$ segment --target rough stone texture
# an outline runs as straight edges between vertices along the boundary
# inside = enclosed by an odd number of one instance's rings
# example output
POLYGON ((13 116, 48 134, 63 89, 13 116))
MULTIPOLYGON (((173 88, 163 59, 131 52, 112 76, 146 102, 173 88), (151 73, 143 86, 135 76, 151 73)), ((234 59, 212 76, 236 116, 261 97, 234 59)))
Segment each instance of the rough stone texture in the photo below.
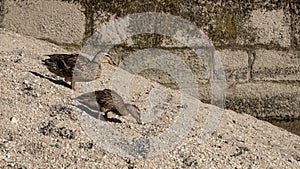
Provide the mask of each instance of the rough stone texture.
POLYGON ((267 121, 274 125, 285 129, 288 131, 293 133, 299 136, 300 134, 300 119, 298 120, 289 120, 283 121, 273 120, 267 121))
POLYGON ((96 32, 101 26, 101 24, 102 24, 110 20, 116 19, 115 18, 115 16, 113 14, 105 12, 106 11, 97 11, 94 15, 96 16, 93 16, 94 23, 93 28, 94 26, 96 32))
MULTIPOLYGON (((2 81, 0 85, 1 108, 0 115, 0 168, 136 168, 240 168, 300 168, 300 137, 268 123, 245 114, 239 114, 232 111, 226 110, 223 115, 218 128, 202 145, 197 141, 210 109, 215 107, 200 103, 201 107, 198 111, 198 115, 194 117, 194 125, 187 135, 177 144, 173 150, 151 158, 126 158, 104 151, 100 142, 93 141, 82 128, 79 120, 83 112, 74 106, 72 99, 76 94, 72 93, 71 89, 65 86, 58 77, 49 72, 46 67, 41 65, 42 54, 50 52, 65 52, 61 48, 47 43, 18 35, 1 31, 0 38, 4 43, 0 43, 0 70, 2 81), (17 49, 27 45, 33 48, 23 48, 23 56, 17 49)), ((141 135, 149 138, 162 131, 174 120, 172 116, 163 116, 149 124, 139 125, 117 116, 123 123, 109 122, 110 127, 124 134, 136 136, 141 135)), ((167 89, 162 86, 140 77, 136 77, 137 83, 132 84, 134 102, 139 107, 149 99, 138 97, 150 95, 143 89, 149 86, 160 89, 167 89)), ((99 84, 103 87, 110 84, 111 74, 115 69, 111 67, 105 67, 99 84)), ((180 96, 178 91, 171 90, 174 98, 180 96)), ((171 107, 172 101, 164 106, 168 111, 171 107)), ((93 122, 106 123, 94 119, 93 122)))
POLYGON ((1 38, 6 39, 6 40, 12 42, 10 43, 1 43, 1 53, 18 54, 21 56, 25 54, 25 52, 29 52, 28 56, 31 57, 33 56, 29 55, 33 53, 37 55, 37 53, 36 49, 39 48, 43 48, 43 51, 38 53, 40 58, 42 54, 43 55, 50 54, 54 52, 56 53, 67 52, 66 50, 63 50, 59 47, 53 44, 50 44, 41 40, 39 43, 33 43, 37 41, 36 40, 35 38, 17 34, 9 32, 6 32, 2 29, 0 29, 1 33, 1 38), (24 43, 25 39, 28 43, 24 43))
POLYGON ((296 3, 297 0, 292 0, 291 7, 291 31, 293 47, 299 49, 300 47, 300 5, 297 1, 296 3))
MULTIPOLYGON (((12 2, 8 1, 6 5, 12 10, 11 14, 7 14, 12 20, 11 30, 22 32, 16 28, 19 25, 28 25, 32 23, 23 22, 22 13, 27 11, 32 16, 39 18, 37 14, 30 9, 34 9, 32 5, 44 7, 40 4, 56 4, 59 6, 52 8, 57 11, 51 11, 51 8, 44 8, 42 17, 37 22, 43 19, 48 20, 47 13, 58 13, 66 16, 68 15, 72 16, 72 23, 68 18, 68 24, 71 28, 68 30, 74 30, 77 28, 72 26, 77 24, 78 31, 75 37, 80 36, 78 39, 82 40, 82 36, 84 31, 86 36, 90 36, 99 26, 106 21, 125 16, 130 13, 153 12, 152 11, 169 13, 173 15, 180 16, 194 24, 204 31, 214 43, 214 45, 219 46, 227 45, 231 46, 235 45, 237 41, 242 44, 265 44, 274 43, 284 47, 290 46, 290 24, 295 24, 293 31, 298 30, 297 25, 297 14, 299 6, 296 2, 292 1, 290 6, 287 2, 268 1, 266 2, 261 1, 251 2, 241 2, 237 3, 233 1, 184 1, 180 0, 172 1, 157 1, 141 2, 137 0, 125 2, 116 2, 112 3, 103 1, 93 1, 89 6, 89 2, 74 0, 69 3, 56 1, 39 2, 34 0, 25 2, 17 0, 12 2), (75 5, 71 2, 75 2, 80 5, 84 9, 82 14, 78 9, 78 5, 75 5), (60 11, 60 9, 65 9, 69 8, 73 10, 60 11), (72 14, 65 14, 65 11, 72 11, 72 14), (86 24, 86 29, 82 28, 82 24, 86 24), (14 20, 19 16, 21 20, 14 20), (290 16, 295 19, 291 22, 290 16), (17 5, 26 6, 21 8, 17 5), (289 15, 289 11, 294 13, 289 15), (85 20, 83 13, 87 18, 85 20)), ((42 24, 48 28, 39 28, 43 26, 38 25, 33 30, 31 26, 32 31, 26 30, 25 33, 35 35, 35 30, 42 33, 58 23, 46 22, 42 24)), ((75 39, 71 36, 65 36, 69 34, 61 34, 71 41, 75 39)), ((55 35, 51 35, 46 37, 56 41, 55 35)), ((54 27, 53 31, 60 30, 59 27, 54 27)), ((6 21, 6 25, 10 25, 10 21, 6 21)), ((296 31, 293 36, 298 36, 296 31)))
POLYGON ((292 17, 294 17, 294 30, 295 28, 294 33, 294 44, 295 48, 299 49, 300 47, 300 16, 299 16, 300 14, 297 15, 292 17))
POLYGON ((256 53, 255 60, 253 65, 252 74, 253 79, 258 80, 300 80, 300 53, 298 52, 281 51, 269 50, 257 50, 256 53))
POLYGON ((2 27, 8 30, 16 32, 21 34, 28 35, 41 39, 45 39, 58 44, 70 45, 81 45, 82 40, 84 35, 85 27, 85 18, 83 14, 80 9, 79 5, 72 4, 64 2, 49 0, 51 1, 40 1, 31 0, 27 1, 5 1, 5 6, 8 12, 5 16, 2 25, 2 27))
POLYGON ((225 72, 227 81, 245 81, 249 79, 247 79, 248 71, 248 53, 245 51, 238 50, 232 51, 234 50, 217 50, 216 52, 217 54, 220 58, 224 67, 225 72))
POLYGON ((244 112, 258 118, 263 119, 271 119, 282 120, 299 119, 300 117, 299 113, 300 107, 300 85, 296 82, 283 84, 285 83, 263 82, 256 82, 254 83, 238 84, 230 86, 227 90, 227 100, 226 102, 227 108, 240 112, 244 112))
POLYGON ((6 15, 7 10, 4 3, 4 0, 1 0, 0 3, 0 27, 2 27, 2 23, 4 18, 5 13, 6 15))
MULTIPOLYGON (((251 100, 261 106, 276 105, 278 100, 283 102, 297 97, 283 88, 270 87, 263 90, 273 93, 271 99, 265 96, 257 97, 247 97, 248 102, 243 102, 244 93, 254 93, 249 90, 260 93, 261 90, 251 86, 260 84, 264 86, 283 85, 299 85, 299 36, 299 0, 279 1, 275 0, 243 1, 227 1, 219 0, 211 1, 207 0, 195 1, 175 0, 171 1, 167 0, 160 1, 152 0, 147 2, 138 0, 109 2, 105 1, 85 1, 77 0, 45 1, 24 0, 5 1, 4 5, 2 0, 0 4, 0 21, 4 19, 0 25, 6 29, 47 40, 56 43, 64 45, 75 44, 79 45, 87 39, 106 21, 112 21, 133 13, 150 12, 161 12, 178 16, 191 22, 205 33, 220 53, 224 62, 226 76, 229 81, 228 86, 229 92, 235 85, 244 86, 243 90, 227 93, 229 108, 235 107, 233 103, 239 103, 240 109, 233 109, 241 113, 245 111, 244 107, 251 105, 255 106, 251 100), (246 60, 246 50, 248 55, 246 60)), ((207 69, 184 44, 180 39, 176 41, 168 36, 156 35, 138 35, 129 38, 112 47, 109 51, 113 58, 119 63, 132 53, 149 48, 158 48, 173 52, 182 58, 190 67, 194 75, 198 78, 200 99, 210 104, 211 90, 207 74, 204 73, 207 69)), ((282 112, 270 113, 270 109, 261 107, 246 110, 248 113, 260 118, 290 119, 299 116, 298 102, 294 102, 291 106, 283 106, 279 108, 282 112), (291 107, 294 113, 289 113, 291 107), (257 114, 256 110, 262 111, 257 114)), ((179 86, 171 76, 162 71, 156 70, 148 70, 140 73, 140 75, 177 90, 179 86)), ((108 43, 121 37, 124 33, 122 29, 124 25, 108 28, 110 32, 101 37, 108 43)), ((146 19, 136 28, 153 28, 146 19)), ((168 24, 165 30, 178 26, 168 24)), ((105 45, 97 46, 94 50, 100 50, 105 45)), ((22 46, 17 50, 22 53, 22 46)), ((90 48, 84 51, 89 52, 90 48)), ((168 18, 164 21, 168 23, 168 18)), ((160 22, 157 26, 162 25, 160 22)))
POLYGON ((207 67, 208 63, 204 62, 204 56, 197 56, 195 52, 191 50, 186 48, 178 49, 171 49, 167 50, 161 49, 159 50, 165 51, 174 57, 174 60, 177 60, 181 62, 178 62, 170 60, 168 64, 167 62, 164 66, 162 62, 164 55, 161 55, 163 57, 158 57, 159 55, 154 53, 140 52, 141 51, 147 51, 147 49, 138 50, 134 48, 115 47, 109 51, 114 57, 117 61, 118 65, 120 65, 123 69, 133 73, 127 66, 126 68, 126 62, 131 62, 131 65, 135 65, 139 66, 143 64, 148 66, 143 68, 144 70, 138 73, 144 77, 155 81, 166 86, 170 87, 174 89, 178 89, 178 83, 181 81, 176 81, 182 79, 188 74, 184 74, 185 70, 180 69, 180 63, 184 64, 188 70, 189 75, 196 79, 197 83, 201 84, 208 83, 209 77, 207 67), (181 76, 174 77, 170 72, 177 72, 177 76, 180 73, 181 76), (152 59, 156 57, 158 59, 152 59), (160 69, 158 69, 159 65, 160 65, 160 69), (150 69, 151 66, 154 69, 150 69), (157 64, 158 66, 153 66, 157 64), (139 63, 144 62, 146 63, 139 63))
MULTIPOLYGON (((109 3, 105 2, 100 2, 96 5, 100 11, 103 11, 117 17, 122 17, 128 14, 147 12, 160 12, 169 13, 176 16, 180 16, 194 24, 203 29, 205 33, 209 35, 212 40, 218 45, 223 44, 229 44, 235 41, 236 35, 236 21, 238 21, 236 15, 236 10, 239 11, 239 7, 238 3, 232 2, 225 3, 221 2, 203 1, 185 1, 181 0, 171 1, 149 1, 145 2, 134 0, 133 1, 109 3)), ((100 24, 102 19, 100 18, 100 24)))
POLYGON ((174 40, 173 40, 170 38, 165 37, 161 39, 161 44, 160 42, 159 46, 167 48, 186 48, 187 46, 181 42, 174 40))
POLYGON ((237 42, 242 45, 249 44, 253 45, 257 44, 270 45, 278 45, 282 47, 290 47, 290 15, 283 10, 273 10, 269 11, 264 9, 259 9, 257 10, 253 10, 250 15, 249 19, 245 20, 240 28, 244 30, 242 34, 238 37, 237 42))

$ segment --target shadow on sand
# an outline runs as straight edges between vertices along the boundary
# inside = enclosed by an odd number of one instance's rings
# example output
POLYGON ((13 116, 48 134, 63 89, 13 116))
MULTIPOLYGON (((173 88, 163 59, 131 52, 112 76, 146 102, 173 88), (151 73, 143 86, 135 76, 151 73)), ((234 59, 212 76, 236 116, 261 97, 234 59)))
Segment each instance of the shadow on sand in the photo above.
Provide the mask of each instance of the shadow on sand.
POLYGON ((55 80, 49 77, 47 77, 37 72, 31 71, 29 71, 29 72, 38 77, 46 79, 55 84, 61 85, 68 88, 72 89, 72 86, 66 82, 62 80, 55 80))
MULTIPOLYGON (((89 115, 92 116, 92 117, 97 119, 98 117, 98 112, 93 111, 86 107, 87 106, 81 105, 73 105, 76 107, 85 112, 89 115)), ((108 118, 108 121, 111 122, 118 123, 122 123, 122 121, 118 119, 114 118, 108 118)), ((105 121, 105 119, 102 113, 100 120, 103 121, 105 121)))

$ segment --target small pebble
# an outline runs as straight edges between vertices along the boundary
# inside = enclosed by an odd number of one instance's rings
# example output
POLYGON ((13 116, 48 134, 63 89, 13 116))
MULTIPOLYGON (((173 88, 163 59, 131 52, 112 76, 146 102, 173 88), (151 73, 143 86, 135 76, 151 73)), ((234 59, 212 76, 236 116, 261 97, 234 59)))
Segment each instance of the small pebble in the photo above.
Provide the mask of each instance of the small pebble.
POLYGON ((24 52, 22 51, 19 55, 23 57, 24 57, 24 52))
POLYGON ((18 121, 18 119, 14 117, 11 117, 10 120, 11 122, 16 124, 18 121))

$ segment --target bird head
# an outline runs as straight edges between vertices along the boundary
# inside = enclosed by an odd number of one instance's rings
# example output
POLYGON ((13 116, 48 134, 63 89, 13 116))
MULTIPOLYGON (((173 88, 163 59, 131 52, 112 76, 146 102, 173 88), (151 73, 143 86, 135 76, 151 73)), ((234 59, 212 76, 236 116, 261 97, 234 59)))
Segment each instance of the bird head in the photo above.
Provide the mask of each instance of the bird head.
POLYGON ((117 66, 116 65, 116 64, 112 58, 111 55, 107 54, 109 53, 98 52, 95 57, 94 57, 92 61, 96 63, 102 64, 103 63, 107 63, 113 65, 117 66))
POLYGON ((112 58, 111 55, 110 56, 107 52, 106 54, 105 52, 103 60, 100 62, 104 63, 108 63, 115 66, 117 65, 112 58))

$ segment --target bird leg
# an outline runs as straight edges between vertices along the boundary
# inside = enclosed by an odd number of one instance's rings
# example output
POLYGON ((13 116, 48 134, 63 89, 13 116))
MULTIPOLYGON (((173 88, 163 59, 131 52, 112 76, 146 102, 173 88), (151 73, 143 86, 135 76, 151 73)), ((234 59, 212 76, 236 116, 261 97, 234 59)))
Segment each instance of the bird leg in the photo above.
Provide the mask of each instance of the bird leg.
MULTIPOLYGON (((106 111, 103 116, 104 116, 105 121, 108 122, 109 121, 108 116, 108 112, 110 111, 106 111)), ((100 111, 99 110, 97 119, 100 120, 101 118, 101 116, 102 112, 100 111)))
POLYGON ((100 112, 99 110, 97 119, 100 120, 101 118, 101 110, 100 112))
MULTIPOLYGON (((105 111, 104 116, 105 121, 108 122, 109 122, 108 114, 109 110, 107 111, 105 111)), ((98 119, 101 119, 99 117, 102 115, 99 115, 100 113, 98 115, 98 119)), ((111 126, 111 124, 107 123, 107 124, 111 126)))
POLYGON ((67 82, 71 82, 71 84, 72 90, 73 90, 78 93, 80 93, 80 92, 77 87, 75 82, 72 78, 68 77, 65 77, 65 81, 67 82))
POLYGON ((104 115, 105 121, 108 122, 109 121, 108 116, 108 112, 110 111, 106 111, 104 115))
POLYGON ((76 87, 75 81, 72 80, 71 82, 72 88, 75 92, 77 89, 77 85, 76 87))
POLYGON ((74 80, 71 81, 72 88, 75 92, 80 93, 81 93, 80 90, 79 91, 74 80))

